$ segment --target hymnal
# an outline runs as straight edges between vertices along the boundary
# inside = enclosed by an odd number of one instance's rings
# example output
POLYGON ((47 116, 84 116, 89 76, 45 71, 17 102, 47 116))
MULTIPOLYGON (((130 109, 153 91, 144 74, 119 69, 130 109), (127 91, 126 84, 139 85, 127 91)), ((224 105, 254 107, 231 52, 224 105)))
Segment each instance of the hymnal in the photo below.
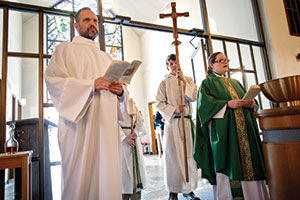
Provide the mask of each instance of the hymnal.
POLYGON ((253 99, 257 96, 260 91, 260 86, 258 85, 254 85, 250 86, 250 87, 247 92, 244 96, 243 99, 244 101, 248 101, 253 99))
POLYGON ((127 84, 130 84, 132 78, 135 73, 142 62, 138 60, 135 60, 130 63, 126 61, 123 61, 113 60, 110 65, 107 69, 104 75, 108 80, 109 84, 110 83, 117 80, 118 81, 123 82, 127 84))

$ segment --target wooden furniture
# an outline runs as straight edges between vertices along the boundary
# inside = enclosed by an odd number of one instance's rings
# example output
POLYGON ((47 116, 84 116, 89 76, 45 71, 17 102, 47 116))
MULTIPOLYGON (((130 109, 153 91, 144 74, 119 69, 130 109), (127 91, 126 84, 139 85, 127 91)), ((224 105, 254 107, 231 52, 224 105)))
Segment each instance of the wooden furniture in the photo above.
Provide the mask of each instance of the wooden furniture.
MULTIPOLYGON (((52 200, 52 189, 51 172, 50 153, 49 138, 48 131, 57 125, 45 119, 44 122, 44 130, 43 137, 39 136, 38 129, 38 118, 29 118, 31 119, 26 119, 14 121, 16 128, 15 134, 15 138, 19 143, 19 151, 33 151, 32 156, 32 199, 35 200, 41 199, 48 200, 52 200), (43 138, 43 147, 39 138, 43 138), (41 150, 43 148, 44 155, 42 158, 41 154, 43 154, 41 150), (42 198, 42 191, 43 189, 44 198, 42 198)), ((21 170, 16 168, 15 172, 16 176, 15 181, 15 188, 16 198, 21 198, 21 170)), ((8 125, 13 122, 7 122, 8 125)))
POLYGON ((271 199, 276 200, 289 199, 287 200, 299 199, 300 171, 300 110, 300 106, 293 106, 291 107, 285 107, 262 110, 256 113, 256 117, 258 117, 263 136, 263 144, 264 158, 265 160, 269 186, 271 199))
POLYGON ((152 148, 152 154, 154 155, 158 154, 157 153, 156 136, 154 128, 154 119, 155 111, 153 109, 154 105, 155 107, 155 102, 153 101, 154 102, 149 102, 148 105, 149 112, 149 116, 151 131, 152 148))
POLYGON ((0 170, 3 170, 7 168, 21 168, 22 172, 22 199, 25 200, 31 199, 31 161, 32 151, 23 151, 25 152, 20 152, 9 154, 6 153, 0 154, 0 170))

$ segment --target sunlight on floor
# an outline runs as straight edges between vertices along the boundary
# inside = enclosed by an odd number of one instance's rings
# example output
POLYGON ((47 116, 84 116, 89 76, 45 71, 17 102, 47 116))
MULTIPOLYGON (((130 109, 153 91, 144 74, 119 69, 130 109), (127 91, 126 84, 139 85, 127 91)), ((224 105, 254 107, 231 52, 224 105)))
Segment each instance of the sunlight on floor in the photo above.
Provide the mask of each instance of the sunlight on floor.
MULTIPOLYGON (((150 200, 167 199, 168 197, 168 192, 165 188, 164 181, 163 163, 163 159, 161 157, 160 159, 158 155, 144 155, 145 164, 146 168, 146 182, 147 180, 146 185, 144 190, 142 190, 142 200, 150 200)), ((213 199, 213 194, 211 185, 204 179, 202 180, 200 176, 200 170, 199 172, 199 176, 198 187, 195 192, 197 195, 201 197, 201 199, 205 199, 209 200, 213 199)), ((179 195, 179 199, 186 199, 181 195, 179 195)))

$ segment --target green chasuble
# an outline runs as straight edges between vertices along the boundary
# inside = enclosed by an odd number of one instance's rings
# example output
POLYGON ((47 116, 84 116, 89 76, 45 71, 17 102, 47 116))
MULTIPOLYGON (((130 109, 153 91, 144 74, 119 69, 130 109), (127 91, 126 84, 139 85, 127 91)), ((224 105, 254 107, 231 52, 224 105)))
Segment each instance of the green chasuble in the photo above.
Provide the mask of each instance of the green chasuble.
MULTIPOLYGON (((243 164, 242 162, 244 154, 240 152, 240 145, 238 136, 234 109, 229 108, 227 107, 223 118, 213 118, 228 102, 232 97, 227 88, 220 77, 216 77, 213 73, 203 81, 198 91, 197 114, 194 158, 202 172, 202 178, 208 179, 211 184, 216 184, 216 172, 222 173, 228 176, 232 180, 246 181, 251 179, 245 179, 248 175, 244 174, 247 170, 245 172, 245 161, 243 164), (209 133, 209 123, 211 123, 211 129, 209 133)), ((252 180, 266 180, 266 175, 265 168, 260 137, 256 119, 253 113, 253 109, 243 107, 242 110, 245 119, 246 133, 243 132, 245 142, 249 144, 250 150, 248 161, 246 164, 248 168, 250 165, 252 180)), ((227 79, 241 100, 246 92, 240 83, 236 80, 228 78, 227 79)))

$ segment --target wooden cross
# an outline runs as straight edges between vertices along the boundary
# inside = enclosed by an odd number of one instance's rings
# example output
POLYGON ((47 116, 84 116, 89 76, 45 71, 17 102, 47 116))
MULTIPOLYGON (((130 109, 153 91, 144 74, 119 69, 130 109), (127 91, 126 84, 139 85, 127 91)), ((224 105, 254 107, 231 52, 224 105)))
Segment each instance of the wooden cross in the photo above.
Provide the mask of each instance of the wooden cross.
POLYGON ((159 16, 160 18, 164 18, 171 17, 173 22, 173 37, 175 40, 172 44, 176 46, 180 45, 180 43, 182 42, 178 41, 177 20, 178 17, 189 17, 189 12, 179 13, 176 12, 176 2, 173 2, 171 3, 172 11, 170 14, 160 14, 159 16))
MULTIPOLYGON (((172 12, 169 14, 160 14, 159 17, 161 18, 172 17, 173 25, 173 35, 174 41, 171 43, 175 46, 176 56, 177 70, 181 70, 180 64, 179 61, 179 52, 178 47, 181 43, 178 39, 177 22, 177 18, 180 17, 188 17, 190 13, 186 12, 182 13, 177 13, 176 10, 176 2, 172 2, 171 4, 172 8, 172 12)), ((187 157, 186 137, 185 131, 184 116, 183 112, 180 113, 181 117, 181 121, 183 134, 184 156, 185 172, 186 178, 186 182, 189 182, 188 164, 187 157)), ((180 98, 180 104, 183 104, 182 90, 180 77, 178 75, 178 82, 180 98)))

